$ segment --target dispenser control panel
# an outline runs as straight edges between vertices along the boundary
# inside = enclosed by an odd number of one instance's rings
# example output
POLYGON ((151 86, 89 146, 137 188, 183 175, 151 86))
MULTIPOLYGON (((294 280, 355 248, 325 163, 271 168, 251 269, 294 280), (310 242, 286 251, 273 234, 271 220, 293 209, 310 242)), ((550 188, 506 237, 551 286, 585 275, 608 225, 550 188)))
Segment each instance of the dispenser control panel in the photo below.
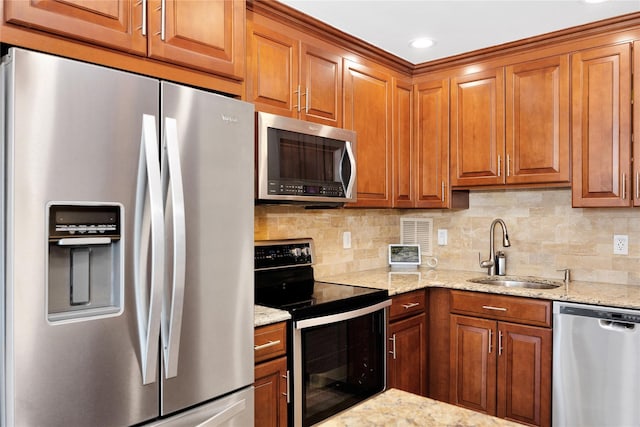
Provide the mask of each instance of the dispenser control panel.
POLYGON ((121 229, 120 222, 120 208, 117 206, 99 206, 84 205, 80 206, 68 205, 53 205, 51 209, 49 217, 49 236, 50 240, 54 240, 73 237, 108 237, 114 240, 119 240, 121 229))

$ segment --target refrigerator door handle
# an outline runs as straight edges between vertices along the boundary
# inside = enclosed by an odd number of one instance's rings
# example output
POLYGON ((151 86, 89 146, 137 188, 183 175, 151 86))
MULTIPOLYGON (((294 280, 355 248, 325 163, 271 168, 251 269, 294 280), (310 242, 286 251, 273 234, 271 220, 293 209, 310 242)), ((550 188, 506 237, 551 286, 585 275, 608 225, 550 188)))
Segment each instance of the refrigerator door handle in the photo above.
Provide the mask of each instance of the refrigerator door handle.
POLYGON ((165 205, 169 209, 168 204, 170 200, 173 236, 172 277, 172 286, 165 291, 165 296, 163 300, 162 323, 162 334, 163 356, 166 379, 177 376, 178 360, 184 297, 186 266, 186 236, 184 195, 176 119, 167 117, 165 120, 163 148, 165 152, 163 157, 162 176, 163 190, 165 205))
POLYGON ((242 400, 231 405, 215 415, 199 424, 195 427, 214 427, 219 426, 244 411, 246 407, 246 403, 245 399, 242 400))
POLYGON ((143 384, 149 384, 156 381, 157 362, 163 282, 164 248, 164 220, 157 134, 155 116, 144 114, 143 118, 137 181, 134 227, 134 282, 136 302, 136 310, 141 357, 141 364, 143 384), (149 264, 149 251, 151 251, 151 259, 149 264), (150 277, 148 269, 146 265, 150 265, 150 277))

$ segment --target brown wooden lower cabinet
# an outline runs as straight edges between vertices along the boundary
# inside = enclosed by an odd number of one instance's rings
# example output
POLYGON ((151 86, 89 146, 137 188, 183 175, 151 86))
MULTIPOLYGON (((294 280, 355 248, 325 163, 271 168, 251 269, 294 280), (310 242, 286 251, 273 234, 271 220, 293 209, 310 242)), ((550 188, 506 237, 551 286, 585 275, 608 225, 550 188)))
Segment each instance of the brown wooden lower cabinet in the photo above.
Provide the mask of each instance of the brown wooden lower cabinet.
POLYGON ((416 394, 426 396, 428 389, 427 363, 428 359, 427 350, 427 343, 428 335, 427 331, 426 294, 425 290, 418 290, 393 296, 389 314, 387 366, 387 388, 395 388, 416 394))
POLYGON ((452 314, 450 318, 450 402, 471 409, 526 424, 541 426, 549 426, 551 421, 551 368, 552 332, 550 328, 545 328, 452 314))
POLYGON ((254 335, 254 356, 256 364, 254 370, 255 427, 286 427, 288 423, 288 377, 286 352, 287 344, 286 334, 287 322, 281 322, 256 328, 254 335))
POLYGON ((388 388, 396 388, 416 394, 426 396, 426 373, 427 365, 426 342, 426 314, 422 314, 391 323, 389 327, 390 349, 388 356, 388 388))
POLYGON ((281 357, 276 359, 256 365, 255 368, 254 394, 255 400, 255 427, 283 427, 287 426, 287 362, 286 357, 281 357))

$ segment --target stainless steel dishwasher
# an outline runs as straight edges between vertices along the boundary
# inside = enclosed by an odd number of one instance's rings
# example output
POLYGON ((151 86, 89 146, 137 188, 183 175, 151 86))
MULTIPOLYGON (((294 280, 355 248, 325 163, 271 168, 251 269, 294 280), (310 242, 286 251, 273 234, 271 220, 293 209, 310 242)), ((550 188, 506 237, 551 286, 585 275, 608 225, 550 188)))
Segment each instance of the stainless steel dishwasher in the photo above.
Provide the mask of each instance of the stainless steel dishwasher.
POLYGON ((573 426, 640 426, 640 311, 582 304, 553 302, 553 393, 552 410, 554 427, 573 426))

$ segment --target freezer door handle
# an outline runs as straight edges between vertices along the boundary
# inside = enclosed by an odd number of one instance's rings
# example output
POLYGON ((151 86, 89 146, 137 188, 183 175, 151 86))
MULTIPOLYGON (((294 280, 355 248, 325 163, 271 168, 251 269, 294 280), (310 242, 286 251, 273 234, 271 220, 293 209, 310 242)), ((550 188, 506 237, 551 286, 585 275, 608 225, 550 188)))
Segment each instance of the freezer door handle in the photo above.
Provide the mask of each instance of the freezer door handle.
POLYGON ((164 219, 157 133, 155 116, 144 114, 143 118, 137 181, 134 226, 134 283, 141 358, 141 364, 143 384, 149 384, 156 381, 156 374, 163 284, 164 246, 164 219), (149 261, 149 252, 152 253, 149 261))
POLYGON ((163 147, 162 175, 163 199, 168 213, 166 220, 172 219, 170 226, 173 231, 172 274, 171 286, 166 292, 163 300, 162 323, 161 327, 165 374, 166 379, 177 376, 179 350, 184 297, 186 266, 186 235, 184 195, 176 119, 167 117, 165 121, 163 147))
POLYGON ((197 425, 196 427, 214 427, 219 426, 244 411, 246 407, 246 402, 244 398, 242 400, 231 405, 223 410, 212 417, 197 425))

